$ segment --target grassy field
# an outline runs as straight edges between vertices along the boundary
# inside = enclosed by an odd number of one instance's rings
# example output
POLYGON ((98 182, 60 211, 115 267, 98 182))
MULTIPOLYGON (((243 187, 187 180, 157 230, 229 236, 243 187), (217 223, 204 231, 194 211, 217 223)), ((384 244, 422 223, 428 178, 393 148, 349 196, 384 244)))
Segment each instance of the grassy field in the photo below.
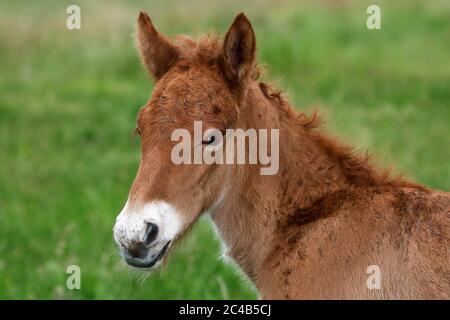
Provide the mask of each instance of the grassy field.
POLYGON ((170 35, 181 33, 198 34, 210 30, 225 31, 237 12, 244 10, 253 23, 257 34, 260 61, 268 66, 268 79, 276 80, 299 110, 307 111, 319 106, 327 116, 328 129, 360 147, 369 147, 381 163, 392 165, 417 181, 442 190, 450 191, 450 1, 377 1, 382 10, 382 30, 369 31, 366 27, 366 8, 373 1, 325 1, 316 3, 303 1, 236 1, 225 7, 220 1, 76 1, 82 9, 82 30, 70 31, 65 28, 66 8, 75 1, 0 1, 0 299, 101 299, 196 298, 200 299, 257 298, 252 289, 233 268, 222 263, 219 258, 219 244, 205 218, 173 252, 168 266, 162 271, 148 276, 127 268, 119 258, 112 240, 112 226, 125 201, 139 162, 139 141, 131 136, 137 110, 148 100, 152 85, 139 62, 132 35, 137 14, 140 9, 148 11, 159 29, 170 35), (72 264, 80 266, 82 274, 81 290, 66 290, 66 267, 72 264))

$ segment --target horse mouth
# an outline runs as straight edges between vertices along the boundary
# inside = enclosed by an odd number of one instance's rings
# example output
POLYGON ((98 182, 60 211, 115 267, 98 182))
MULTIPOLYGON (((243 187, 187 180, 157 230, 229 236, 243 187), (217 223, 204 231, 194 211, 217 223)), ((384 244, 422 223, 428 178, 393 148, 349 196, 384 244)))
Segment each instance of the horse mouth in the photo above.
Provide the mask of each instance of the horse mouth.
POLYGON ((140 269, 145 269, 149 270, 153 268, 157 265, 157 263, 161 261, 165 255, 169 247, 170 247, 171 241, 168 241, 163 247, 158 254, 150 256, 150 258, 148 259, 140 260, 142 259, 129 258, 131 259, 126 258, 125 260, 127 264, 135 268, 140 269))

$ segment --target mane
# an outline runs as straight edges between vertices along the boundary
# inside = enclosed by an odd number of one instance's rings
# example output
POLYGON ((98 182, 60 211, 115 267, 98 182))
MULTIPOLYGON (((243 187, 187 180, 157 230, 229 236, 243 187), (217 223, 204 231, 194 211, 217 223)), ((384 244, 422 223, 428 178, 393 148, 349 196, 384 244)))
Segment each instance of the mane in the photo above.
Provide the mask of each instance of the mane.
POLYGON ((298 126, 304 129, 307 136, 318 145, 327 155, 332 160, 338 164, 348 183, 355 186, 384 186, 411 187, 425 189, 427 188, 406 178, 402 174, 393 175, 391 168, 382 168, 374 161, 372 155, 367 151, 361 152, 326 133, 323 127, 325 122, 317 110, 313 111, 311 115, 294 110, 288 102, 283 96, 281 91, 271 84, 260 82, 259 86, 263 94, 285 114, 289 118, 294 120, 298 126))
POLYGON ((323 128, 324 122, 316 110, 309 116, 303 113, 298 114, 296 118, 298 125, 304 127, 310 139, 318 144, 331 160, 338 164, 348 183, 355 186, 387 186, 424 188, 423 186, 409 180, 401 174, 393 174, 391 168, 384 168, 379 166, 367 149, 359 151, 336 138, 331 137, 323 128))

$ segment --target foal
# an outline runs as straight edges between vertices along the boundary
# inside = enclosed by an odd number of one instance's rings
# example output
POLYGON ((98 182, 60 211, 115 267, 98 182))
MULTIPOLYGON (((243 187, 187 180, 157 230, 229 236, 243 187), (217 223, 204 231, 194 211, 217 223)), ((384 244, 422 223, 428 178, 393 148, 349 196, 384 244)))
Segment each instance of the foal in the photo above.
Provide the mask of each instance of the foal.
MULTIPOLYGON (((114 237, 126 262, 137 268, 152 269, 159 265, 169 249, 202 214, 209 214, 223 243, 224 253, 233 259, 256 287, 262 299, 315 299, 319 298, 356 299, 393 299, 450 298, 450 194, 437 191, 397 178, 393 179, 372 165, 365 156, 353 153, 352 149, 339 143, 318 130, 318 119, 295 112, 281 96, 267 85, 257 81, 256 44, 252 26, 244 14, 238 14, 222 42, 212 35, 195 41, 183 35, 171 40, 157 32, 147 14, 141 12, 138 19, 137 38, 143 64, 156 81, 152 96, 138 114, 136 131, 141 135, 141 162, 125 207, 119 215, 114 228, 114 237), (170 156, 175 144, 170 137, 174 129, 183 128, 193 132, 194 121, 202 121, 203 129, 214 128, 223 132, 227 129, 279 129, 279 171, 273 175, 260 175, 261 164, 174 164, 170 156)), ((192 151, 208 152, 212 138, 207 136, 191 144, 192 151)), ((236 143, 227 136, 218 144, 236 143)))

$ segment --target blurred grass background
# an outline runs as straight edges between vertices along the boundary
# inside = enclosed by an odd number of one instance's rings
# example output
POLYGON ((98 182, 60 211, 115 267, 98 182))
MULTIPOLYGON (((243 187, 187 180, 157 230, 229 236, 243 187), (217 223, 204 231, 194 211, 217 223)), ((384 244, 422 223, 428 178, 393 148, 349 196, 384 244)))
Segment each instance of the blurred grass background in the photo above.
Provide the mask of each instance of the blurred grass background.
POLYGON ((101 299, 196 298, 201 299, 256 298, 254 291, 233 269, 219 261, 219 247, 207 220, 202 220, 172 254, 169 265, 162 271, 149 276, 126 268, 117 254, 112 239, 112 226, 125 201, 139 162, 138 140, 131 136, 137 111, 148 100, 152 85, 140 64, 132 35, 138 10, 149 12, 159 30, 170 35, 185 33, 196 35, 212 30, 224 33, 237 12, 244 11, 252 22, 257 34, 260 62, 269 66, 267 79, 276 80, 299 110, 306 111, 318 106, 327 114, 328 128, 359 147, 369 147, 381 163, 394 165, 398 171, 434 188, 450 191, 450 1, 375 1, 382 9, 382 30, 371 31, 366 28, 366 7, 374 1, 229 1, 226 6, 222 1, 22 1, 2 0, 0 4, 0 298, 5 299, 101 299), (82 28, 79 32, 65 29, 66 9, 71 3, 81 6, 82 28), (65 269, 72 264, 80 266, 82 274, 81 290, 67 290, 65 269))

